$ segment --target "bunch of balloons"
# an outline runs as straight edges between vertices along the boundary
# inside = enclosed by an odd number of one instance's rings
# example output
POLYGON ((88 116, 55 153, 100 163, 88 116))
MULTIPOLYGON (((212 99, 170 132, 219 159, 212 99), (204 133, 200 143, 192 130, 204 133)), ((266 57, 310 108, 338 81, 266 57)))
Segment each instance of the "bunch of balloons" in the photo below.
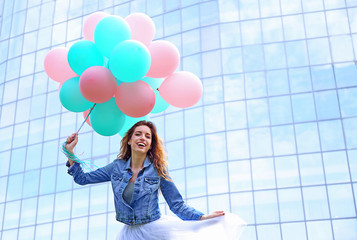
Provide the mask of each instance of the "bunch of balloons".
POLYGON ((153 41, 156 26, 150 17, 142 13, 134 13, 124 18, 101 12, 95 12, 85 20, 83 28, 84 40, 77 41, 69 49, 62 47, 55 48, 48 52, 44 61, 44 68, 50 78, 60 83, 60 101, 65 108, 73 112, 82 112, 85 117, 91 107, 96 104, 87 122, 98 133, 105 136, 111 136, 118 133, 122 136, 135 122, 148 119, 148 114, 161 112, 168 108, 169 104, 176 107, 183 108, 192 106, 198 102, 201 97, 203 89, 200 79, 192 73, 184 71, 174 71, 178 68, 180 61, 179 51, 173 44, 164 40, 153 41))

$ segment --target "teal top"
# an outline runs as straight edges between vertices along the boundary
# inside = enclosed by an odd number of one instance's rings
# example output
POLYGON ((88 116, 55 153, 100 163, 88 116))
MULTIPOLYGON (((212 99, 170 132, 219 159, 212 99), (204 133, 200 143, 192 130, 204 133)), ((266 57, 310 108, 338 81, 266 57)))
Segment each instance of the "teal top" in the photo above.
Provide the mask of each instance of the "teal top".
POLYGON ((134 183, 133 183, 130 181, 129 181, 123 192, 123 198, 130 206, 131 204, 131 203, 134 191, 134 183))

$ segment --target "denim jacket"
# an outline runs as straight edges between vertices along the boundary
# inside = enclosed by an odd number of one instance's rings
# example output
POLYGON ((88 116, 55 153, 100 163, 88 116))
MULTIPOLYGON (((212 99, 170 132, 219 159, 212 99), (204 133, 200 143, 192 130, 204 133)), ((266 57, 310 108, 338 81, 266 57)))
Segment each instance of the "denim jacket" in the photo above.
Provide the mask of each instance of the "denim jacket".
POLYGON ((174 183, 166 180, 158 175, 157 171, 154 166, 147 157, 144 162, 143 169, 139 172, 134 185, 134 191, 131 205, 127 204, 123 197, 123 192, 129 181, 132 176, 132 172, 130 168, 131 159, 127 160, 128 161, 117 159, 106 166, 91 172, 84 173, 79 163, 75 163, 68 169, 68 173, 73 176, 75 183, 82 185, 111 181, 114 195, 114 199, 117 221, 130 225, 134 225, 146 223, 159 219, 161 215, 159 207, 158 192, 160 188, 163 195, 170 208, 170 210, 183 220, 198 220, 204 214, 185 204, 182 197, 174 183))

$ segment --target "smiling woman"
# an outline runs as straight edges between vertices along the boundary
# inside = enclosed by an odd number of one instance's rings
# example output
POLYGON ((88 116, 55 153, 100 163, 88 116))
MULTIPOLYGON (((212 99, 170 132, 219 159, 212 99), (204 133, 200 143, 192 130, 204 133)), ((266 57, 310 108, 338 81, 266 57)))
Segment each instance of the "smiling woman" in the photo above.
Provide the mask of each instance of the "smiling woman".
MULTIPOLYGON (((203 239, 214 235, 226 239, 235 239, 246 223, 237 216, 219 211, 206 215, 185 204, 181 195, 169 175, 168 170, 167 156, 164 149, 164 143, 158 135, 154 123, 147 121, 140 121, 130 128, 122 139, 120 152, 115 160, 106 166, 85 174, 78 163, 68 159, 70 167, 67 172, 73 176, 75 182, 81 185, 111 181, 113 190, 116 214, 116 220, 126 224, 116 239, 203 239), (160 189, 171 210, 181 219, 165 216, 161 216, 158 196, 160 189), (208 220, 188 223, 181 220, 208 220)), ((78 141, 78 134, 73 134, 67 138, 66 148, 71 154, 78 141)))

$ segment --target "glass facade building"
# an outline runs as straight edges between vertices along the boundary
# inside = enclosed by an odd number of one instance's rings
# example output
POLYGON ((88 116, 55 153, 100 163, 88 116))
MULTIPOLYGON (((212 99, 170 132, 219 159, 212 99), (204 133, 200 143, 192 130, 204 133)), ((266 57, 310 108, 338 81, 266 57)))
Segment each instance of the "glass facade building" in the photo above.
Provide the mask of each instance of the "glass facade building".
MULTIPOLYGON (((357 70, 356 66, 357 42, 357 0, 223 0, 219 1, 187 0, 2 0, 0 5, 0 239, 114 239, 122 225, 115 220, 113 197, 109 183, 79 187, 66 172, 66 159, 58 148, 68 135, 77 130, 83 120, 82 114, 71 113, 62 107, 58 95, 58 84, 47 77, 43 67, 44 57, 50 49, 61 46, 70 46, 82 38, 82 25, 85 18, 93 12, 100 11, 124 17, 134 12, 144 12, 154 19, 156 27, 155 39, 165 39, 176 45, 182 55, 179 69, 192 72, 201 78, 204 89, 202 99, 195 106, 185 109, 171 107, 164 112, 150 115, 166 145, 171 175, 187 203, 206 213, 219 210, 236 213, 249 223, 242 236, 241 240, 350 240, 357 239, 357 70)), ((89 160, 102 167, 117 157, 121 136, 104 137, 95 133, 86 124, 79 136, 80 140, 76 152, 81 159, 89 160)), ((162 213, 172 214, 161 196, 162 213)))

